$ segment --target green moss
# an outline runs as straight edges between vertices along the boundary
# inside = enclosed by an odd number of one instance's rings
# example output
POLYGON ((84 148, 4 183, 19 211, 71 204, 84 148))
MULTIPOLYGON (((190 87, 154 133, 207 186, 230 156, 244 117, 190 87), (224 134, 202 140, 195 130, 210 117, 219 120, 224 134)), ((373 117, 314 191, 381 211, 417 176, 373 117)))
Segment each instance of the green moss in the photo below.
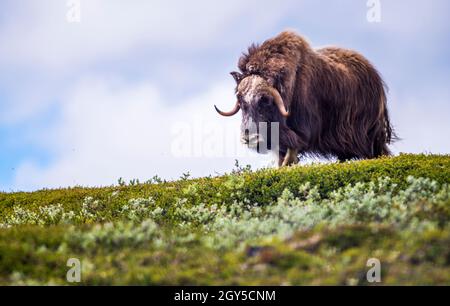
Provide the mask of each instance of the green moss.
POLYGON ((82 284, 87 284, 230 285, 329 284, 366 285, 367 259, 375 257, 382 262, 382 284, 450 284, 450 156, 403 154, 397 157, 355 162, 260 170, 255 172, 244 171, 214 178, 184 179, 172 182, 90 188, 79 187, 31 192, 0 193, 0 246, 0 284, 66 284, 67 259, 78 258, 82 261, 82 284))

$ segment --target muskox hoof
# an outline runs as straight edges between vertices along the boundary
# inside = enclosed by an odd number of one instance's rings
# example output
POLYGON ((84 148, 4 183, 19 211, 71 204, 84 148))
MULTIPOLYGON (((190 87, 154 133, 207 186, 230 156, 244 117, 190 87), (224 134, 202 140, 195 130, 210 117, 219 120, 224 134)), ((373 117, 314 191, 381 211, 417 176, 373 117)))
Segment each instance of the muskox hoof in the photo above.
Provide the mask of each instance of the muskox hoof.
POLYGON ((285 166, 289 166, 293 165, 298 164, 299 160, 298 155, 298 150, 292 149, 288 149, 288 150, 283 160, 280 157, 280 161, 279 166, 281 167, 285 166))

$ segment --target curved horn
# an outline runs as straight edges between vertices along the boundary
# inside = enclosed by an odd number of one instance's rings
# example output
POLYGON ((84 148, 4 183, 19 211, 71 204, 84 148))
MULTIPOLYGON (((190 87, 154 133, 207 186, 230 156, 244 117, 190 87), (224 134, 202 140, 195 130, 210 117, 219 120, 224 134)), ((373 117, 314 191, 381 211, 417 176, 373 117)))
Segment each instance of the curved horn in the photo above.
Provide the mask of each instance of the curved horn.
POLYGON ((282 98, 278 91, 272 87, 269 87, 269 93, 273 96, 274 100, 274 101, 280 112, 283 117, 288 117, 289 115, 289 113, 286 109, 282 98))
POLYGON ((214 105, 214 106, 216 110, 220 115, 228 117, 231 116, 235 115, 240 109, 239 101, 237 101, 234 107, 231 111, 228 112, 224 112, 218 109, 216 105, 214 105))

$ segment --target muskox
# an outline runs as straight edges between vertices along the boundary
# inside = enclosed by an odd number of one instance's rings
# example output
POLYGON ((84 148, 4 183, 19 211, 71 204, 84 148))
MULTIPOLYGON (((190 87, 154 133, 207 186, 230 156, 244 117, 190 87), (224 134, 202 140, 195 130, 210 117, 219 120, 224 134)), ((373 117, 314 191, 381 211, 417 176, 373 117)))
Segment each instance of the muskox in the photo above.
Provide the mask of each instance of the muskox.
POLYGON ((374 158, 384 155, 391 155, 387 145, 396 137, 390 123, 386 100, 386 87, 379 73, 365 57, 355 51, 334 47, 328 47, 316 50, 310 47, 309 43, 302 37, 293 32, 287 31, 259 45, 252 44, 239 60, 238 67, 240 71, 231 73, 235 80, 237 101, 232 110, 228 112, 221 111, 216 107, 217 112, 224 116, 231 116, 242 110, 241 139, 246 144, 257 143, 256 148, 263 143, 278 154, 280 166, 298 163, 298 155, 318 155, 328 158, 335 156, 340 161, 355 159, 374 158), (271 147, 271 127, 276 123, 279 130, 278 147, 271 147), (255 123, 258 127, 261 122, 267 123, 268 127, 264 133, 258 130, 254 133, 249 133, 249 122, 255 123))

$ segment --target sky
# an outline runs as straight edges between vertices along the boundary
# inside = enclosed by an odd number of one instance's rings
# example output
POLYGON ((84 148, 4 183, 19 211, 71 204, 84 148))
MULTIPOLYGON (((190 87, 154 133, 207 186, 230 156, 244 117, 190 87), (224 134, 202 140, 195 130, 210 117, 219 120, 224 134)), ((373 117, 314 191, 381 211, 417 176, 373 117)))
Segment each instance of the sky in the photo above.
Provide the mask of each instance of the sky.
POLYGON ((72 186, 102 186, 116 184, 119 178, 146 180, 156 175, 166 179, 175 179, 188 172, 193 176, 218 175, 232 170, 236 159, 255 168, 271 166, 272 156, 250 153, 239 144, 240 115, 225 119, 214 112, 213 104, 227 110, 235 103, 234 82, 228 72, 235 70, 239 56, 251 43, 262 42, 288 28, 307 38, 313 47, 334 45, 359 51, 371 61, 381 73, 389 87, 388 104, 394 126, 401 140, 390 147, 395 152, 450 154, 450 20, 450 2, 446 0, 302 0, 283 1, 245 0, 210 1, 140 0, 127 1, 115 0, 3 0, 0 12, 0 191, 25 191, 72 186))

